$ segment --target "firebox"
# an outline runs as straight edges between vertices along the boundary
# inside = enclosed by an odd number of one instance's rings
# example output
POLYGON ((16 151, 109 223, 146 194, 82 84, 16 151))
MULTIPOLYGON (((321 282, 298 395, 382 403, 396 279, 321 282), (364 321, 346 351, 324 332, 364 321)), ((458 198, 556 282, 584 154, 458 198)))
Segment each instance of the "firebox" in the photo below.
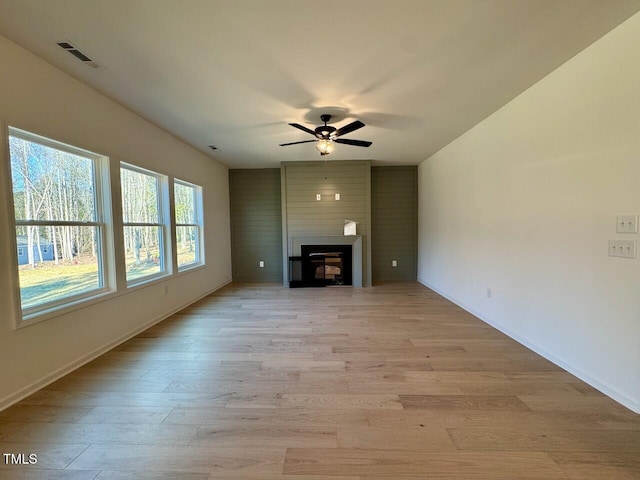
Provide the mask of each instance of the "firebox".
POLYGON ((352 285, 352 245, 301 245, 302 286, 321 286, 352 285))

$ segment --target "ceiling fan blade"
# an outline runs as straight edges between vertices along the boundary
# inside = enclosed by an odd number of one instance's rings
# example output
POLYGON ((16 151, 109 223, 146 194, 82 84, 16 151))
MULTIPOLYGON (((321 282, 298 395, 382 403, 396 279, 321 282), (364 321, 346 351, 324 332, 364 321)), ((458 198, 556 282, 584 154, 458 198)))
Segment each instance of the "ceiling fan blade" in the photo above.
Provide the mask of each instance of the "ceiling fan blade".
POLYGON ((369 147, 373 143, 369 141, 356 140, 348 139, 335 139, 334 142, 337 143, 350 145, 364 147, 369 147))
POLYGON ((337 130, 333 133, 332 137, 338 137, 345 134, 352 132, 365 126, 364 122, 359 121, 355 121, 345 126, 344 126, 337 130))
POLYGON ((314 136, 316 136, 316 133, 312 130, 302 125, 295 123, 289 123, 289 125, 293 127, 301 130, 314 136))
POLYGON ((293 142, 290 143, 280 144, 280 146, 285 146, 298 144, 307 143, 312 143, 318 141, 316 140, 309 140, 305 141, 301 141, 293 142))

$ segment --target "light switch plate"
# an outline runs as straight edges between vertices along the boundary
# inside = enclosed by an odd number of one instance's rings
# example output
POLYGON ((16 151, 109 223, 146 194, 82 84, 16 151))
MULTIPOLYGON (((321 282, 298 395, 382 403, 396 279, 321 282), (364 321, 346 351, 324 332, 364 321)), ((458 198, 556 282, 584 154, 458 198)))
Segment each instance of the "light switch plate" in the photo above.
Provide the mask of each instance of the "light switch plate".
POLYGON ((636 257, 636 240, 609 240, 608 251, 608 255, 611 257, 617 257, 635 259, 636 257))
POLYGON ((638 215, 618 215, 616 218, 616 233, 638 233, 638 215))

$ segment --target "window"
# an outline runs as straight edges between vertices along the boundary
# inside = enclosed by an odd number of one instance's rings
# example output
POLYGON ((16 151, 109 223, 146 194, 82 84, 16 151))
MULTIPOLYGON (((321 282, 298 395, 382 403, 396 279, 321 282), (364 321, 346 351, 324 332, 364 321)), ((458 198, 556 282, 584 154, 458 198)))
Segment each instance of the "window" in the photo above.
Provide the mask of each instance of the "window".
POLYGON ((201 187, 175 179, 174 186, 175 220, 176 236, 177 263, 179 271, 201 264, 202 264, 201 246, 202 222, 200 213, 201 209, 201 187))
POLYGON ((9 142, 16 242, 18 246, 18 276, 23 320, 86 299, 106 290, 106 268, 103 258, 105 227, 100 177, 106 168, 106 159, 98 155, 13 128, 9 128, 9 142))
POLYGON ((164 198, 166 190, 167 178, 159 174, 121 163, 122 210, 123 214, 126 279, 129 286, 141 283, 166 274, 167 270, 165 204, 164 198))

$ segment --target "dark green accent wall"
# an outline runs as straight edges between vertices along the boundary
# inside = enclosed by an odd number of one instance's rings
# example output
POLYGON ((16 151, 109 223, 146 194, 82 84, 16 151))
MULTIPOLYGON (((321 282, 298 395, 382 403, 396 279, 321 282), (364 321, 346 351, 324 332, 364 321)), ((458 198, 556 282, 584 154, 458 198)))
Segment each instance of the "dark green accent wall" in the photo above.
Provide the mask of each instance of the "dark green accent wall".
MULTIPOLYGON (((281 169, 238 169, 229 171, 233 278, 237 281, 266 281, 283 282, 283 261, 281 197, 281 169), (265 260, 265 268, 259 268, 259 260, 265 260)), ((400 167, 371 167, 371 259, 373 283, 396 281, 415 281, 417 276, 417 167, 404 166, 400 167), (392 267, 392 260, 398 261, 398 267, 392 267)), ((342 197, 339 202, 331 201, 330 196, 335 193, 309 180, 316 172, 315 165, 309 165, 304 172, 290 171, 293 176, 304 173, 304 189, 291 188, 289 215, 299 219, 292 224, 292 232, 298 234, 341 234, 341 224, 344 217, 360 221, 358 234, 366 234, 361 228, 366 225, 366 215, 356 208, 360 203, 354 201, 365 194, 350 187, 351 183, 363 180, 360 175, 355 176, 351 166, 339 168, 339 174, 335 179, 335 191, 342 191, 342 197), (319 207, 329 208, 335 218, 318 217, 319 207), (318 231, 325 223, 334 227, 335 231, 318 231), (315 192, 323 194, 323 202, 315 202, 315 192), (305 202, 311 193, 313 198, 305 202)), ((331 174, 338 173, 332 167, 331 174)))
POLYGON ((400 167, 371 167, 371 228, 372 268, 373 283, 396 281, 416 281, 417 275, 417 167, 409 166, 400 167), (392 266, 392 260, 397 260, 397 267, 392 266))
POLYGON ((232 256, 232 273, 234 281, 282 281, 282 227, 280 169, 237 169, 229 171, 232 256), (259 268, 259 260, 265 261, 265 268, 259 268))

